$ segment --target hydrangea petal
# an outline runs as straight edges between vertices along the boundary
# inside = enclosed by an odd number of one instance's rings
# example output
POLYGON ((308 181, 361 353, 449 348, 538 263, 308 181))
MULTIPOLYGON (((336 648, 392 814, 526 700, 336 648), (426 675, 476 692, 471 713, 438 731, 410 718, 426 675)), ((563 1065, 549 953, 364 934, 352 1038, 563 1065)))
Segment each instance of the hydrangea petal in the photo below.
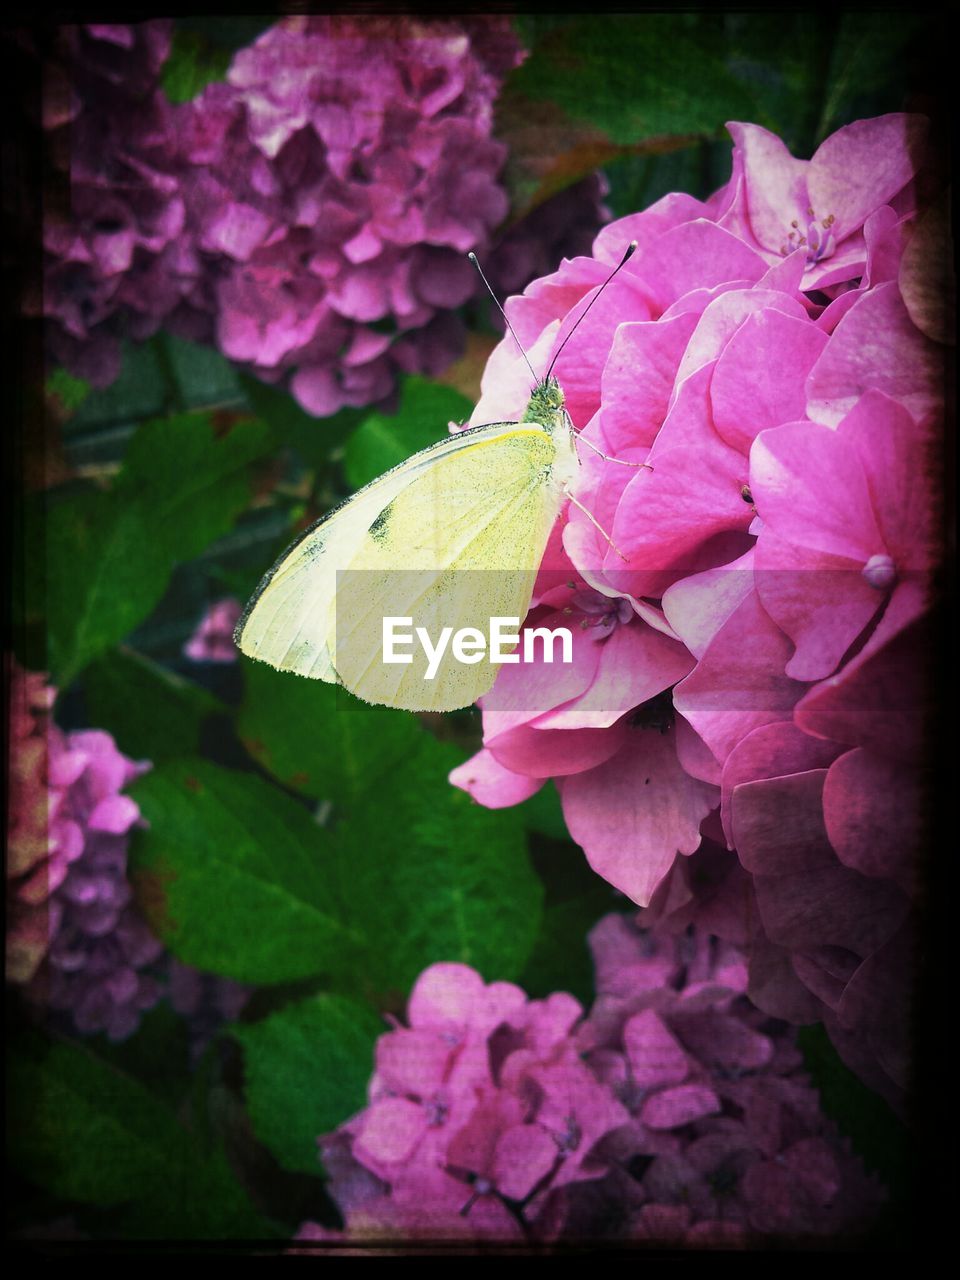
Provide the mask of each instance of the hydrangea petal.
POLYGON ((699 824, 715 803, 715 788, 686 776, 677 759, 672 733, 633 729, 619 753, 600 767, 562 779, 559 785, 564 814, 570 834, 583 848, 591 865, 601 876, 641 905, 645 905, 672 863, 676 852, 692 853, 700 844, 699 824))

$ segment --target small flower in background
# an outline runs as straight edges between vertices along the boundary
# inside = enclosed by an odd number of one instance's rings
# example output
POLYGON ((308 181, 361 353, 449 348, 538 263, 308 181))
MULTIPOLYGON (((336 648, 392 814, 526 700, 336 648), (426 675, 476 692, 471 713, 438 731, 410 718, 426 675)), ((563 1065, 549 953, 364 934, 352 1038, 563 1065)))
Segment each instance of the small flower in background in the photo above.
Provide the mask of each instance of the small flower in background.
POLYGON ((55 55, 45 66, 43 120, 49 157, 56 175, 46 200, 43 233, 45 258, 42 308, 53 358, 96 386, 107 386, 120 373, 121 337, 148 338, 180 302, 181 291, 174 265, 183 250, 185 208, 170 148, 170 107, 159 88, 159 73, 170 51, 173 23, 168 19, 134 24, 95 24, 60 27, 55 55))
MULTIPOLYGON (((575 258, 507 304, 510 318, 535 367, 547 366, 632 239, 639 247, 556 362, 569 410, 583 437, 616 460, 650 463, 636 470, 585 454, 577 506, 547 549, 529 622, 551 607, 575 619, 576 660, 560 678, 549 668, 506 668, 483 702, 484 749, 450 778, 491 808, 517 803, 555 777, 568 827, 596 871, 658 917, 697 921, 697 893, 682 865, 710 834, 746 874, 738 906, 704 927, 747 948, 752 999, 768 1012, 802 1022, 823 1018, 847 1061, 889 1098, 901 1097, 908 1078, 911 907, 922 844, 924 645, 929 643, 929 574, 936 561, 931 447, 942 411, 943 348, 923 292, 924 271, 911 247, 939 179, 925 164, 925 119, 891 114, 840 129, 809 162, 793 160, 777 138, 756 126, 735 123, 732 179, 705 203, 678 193, 602 229, 590 258, 575 258), (578 504, 610 534, 610 546, 578 504)), ((490 357, 473 423, 518 417, 528 394, 529 373, 510 338, 490 357)))
POLYGON ((297 1239, 367 1241, 380 1238, 601 1239, 681 1239, 700 1243, 745 1241, 756 1234, 834 1236, 868 1224, 883 1197, 820 1111, 819 1099, 803 1072, 791 1029, 758 1012, 743 995, 748 973, 738 950, 692 932, 681 939, 637 929, 626 917, 608 916, 590 934, 597 973, 597 1000, 587 1018, 576 1000, 561 992, 532 1002, 512 983, 485 984, 466 965, 436 964, 422 974, 411 993, 407 1022, 379 1038, 367 1108, 320 1142, 332 1194, 345 1218, 343 1233, 304 1223, 297 1239))
POLYGON ((7 898, 6 972, 8 980, 22 985, 32 978, 46 953, 51 929, 55 928, 60 914, 57 904, 50 901, 51 890, 64 879, 76 842, 55 843, 50 831, 51 810, 57 805, 48 788, 48 754, 47 729, 49 714, 56 692, 40 673, 26 672, 13 660, 10 677, 8 781, 9 803, 6 864, 7 898))
POLYGON ((194 633, 186 643, 183 650, 185 656, 196 662, 233 663, 237 658, 237 651, 233 641, 233 632, 242 612, 242 607, 238 601, 229 597, 220 600, 209 606, 194 633))
POLYGON ((268 382, 287 380, 300 405, 318 416, 386 399, 402 372, 439 373, 461 353, 464 334, 455 310, 473 297, 487 298, 465 254, 478 248, 499 295, 515 291, 567 254, 584 251, 606 218, 603 178, 595 174, 548 200, 497 238, 509 205, 500 177, 507 150, 492 137, 493 107, 502 79, 524 56, 507 18, 487 15, 438 20, 336 16, 284 18, 235 55, 225 82, 210 84, 196 100, 173 107, 158 87, 158 75, 170 48, 170 22, 64 28, 62 60, 51 67, 46 122, 55 164, 70 176, 70 207, 53 206, 44 229, 47 263, 44 297, 52 355, 74 373, 106 386, 119 372, 121 334, 143 340, 162 325, 188 339, 212 344, 268 382))
POLYGON ((49 714, 57 693, 39 673, 26 672, 13 662, 11 676, 10 747, 9 767, 10 819, 7 866, 7 980, 21 987, 34 1008, 64 1016, 71 1029, 81 1034, 105 1033, 111 1040, 123 1040, 137 1030, 142 1014, 166 997, 187 1022, 195 1057, 219 1025, 237 1016, 250 989, 192 969, 169 957, 162 943, 153 936, 135 904, 127 872, 127 849, 130 831, 141 819, 137 804, 123 789, 151 766, 126 759, 107 732, 96 730, 62 732, 49 714))
POLYGON ((215 85, 181 110, 181 153, 187 214, 207 282, 194 293, 199 308, 212 308, 217 343, 225 354, 272 382, 289 374, 291 392, 307 411, 324 417, 344 406, 380 401, 392 391, 398 372, 438 373, 460 352, 463 334, 451 311, 473 295, 477 280, 464 254, 487 243, 509 207, 498 177, 507 153, 491 136, 493 104, 504 72, 522 56, 506 18, 426 21, 403 17, 356 18, 339 15, 285 18, 234 57, 225 85, 215 85))
POLYGON ((128 834, 139 818, 139 808, 122 789, 151 766, 130 761, 118 751, 110 734, 96 730, 63 733, 48 714, 55 692, 43 686, 43 677, 14 668, 12 680, 13 748, 11 764, 14 804, 12 855, 8 864, 8 900, 13 899, 8 939, 8 977, 24 985, 28 998, 39 1006, 67 1014, 75 1029, 83 1034, 104 1031, 111 1039, 123 1039, 137 1028, 142 1012, 157 1003, 163 993, 153 968, 165 950, 136 911, 126 873, 128 834))

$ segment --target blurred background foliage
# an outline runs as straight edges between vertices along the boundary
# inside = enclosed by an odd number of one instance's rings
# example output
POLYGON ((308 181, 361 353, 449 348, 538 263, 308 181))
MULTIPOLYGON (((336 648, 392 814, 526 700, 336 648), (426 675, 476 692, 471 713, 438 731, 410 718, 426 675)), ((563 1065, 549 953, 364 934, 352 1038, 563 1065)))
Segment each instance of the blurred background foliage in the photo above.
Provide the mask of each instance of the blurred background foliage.
MULTIPOLYGON (((585 933, 603 913, 629 904, 593 874, 566 834, 553 785, 514 810, 484 811, 445 781, 480 741, 475 709, 439 719, 368 707, 339 690, 285 677, 261 666, 193 664, 182 649, 207 605, 226 594, 245 601, 281 548, 336 501, 468 416, 478 392, 478 373, 497 336, 471 311, 469 354, 438 383, 410 376, 392 410, 345 410, 325 421, 309 417, 282 388, 261 383, 212 350, 164 333, 126 349, 120 378, 96 392, 60 368, 46 371, 46 429, 31 421, 23 443, 26 474, 14 568, 15 652, 25 667, 47 671, 59 690, 58 723, 107 729, 125 754, 154 764, 131 790, 149 824, 133 837, 130 867, 138 901, 153 930, 179 960, 256 988, 243 1014, 191 1065, 179 1020, 162 1004, 119 1046, 97 1036, 82 1043, 27 1027, 14 1007, 10 1079, 13 1153, 24 1183, 12 1210, 14 1231, 68 1213, 81 1230, 97 1237, 284 1238, 304 1216, 329 1220, 314 1139, 361 1107, 383 1013, 401 1015, 414 977, 435 960, 463 960, 491 979, 517 979, 534 997, 565 988, 587 1002, 592 988, 585 933)), ((516 24, 531 57, 508 78, 497 108, 496 134, 510 147, 506 176, 513 219, 600 167, 614 218, 639 210, 673 189, 704 197, 729 177, 728 119, 754 120, 781 135, 795 155, 806 156, 834 129, 857 117, 925 107, 932 19, 922 12, 680 12, 640 15, 517 15, 516 24)), ((802 1043, 826 1104, 868 1162, 899 1193, 883 1228, 895 1240, 910 1214, 904 1134, 892 1114, 842 1067, 825 1036, 812 1028, 802 1043)), ((169 98, 183 102, 223 75, 233 54, 274 20, 266 17, 180 19, 162 81, 169 98)))

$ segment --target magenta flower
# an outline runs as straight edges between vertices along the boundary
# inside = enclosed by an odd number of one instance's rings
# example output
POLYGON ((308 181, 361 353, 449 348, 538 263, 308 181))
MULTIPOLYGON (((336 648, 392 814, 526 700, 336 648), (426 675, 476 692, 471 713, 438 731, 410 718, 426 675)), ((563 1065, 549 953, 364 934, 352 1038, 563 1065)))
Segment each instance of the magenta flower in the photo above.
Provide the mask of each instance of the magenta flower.
POLYGON ((921 116, 892 114, 846 125, 823 142, 809 162, 793 159, 780 139, 757 125, 737 123, 728 126, 735 142, 734 169, 737 187, 725 220, 772 262, 801 248, 806 266, 802 286, 805 290, 844 284, 862 275, 866 259, 865 226, 871 216, 885 206, 909 209, 911 201, 909 186, 923 158, 928 122, 921 116))
MULTIPOLYGON (((753 125, 731 126, 737 145, 730 184, 704 203, 677 194, 601 230, 591 258, 574 259, 506 305, 535 368, 546 369, 632 238, 639 246, 559 357, 555 369, 579 434, 610 457, 649 466, 631 469, 584 452, 576 498, 595 520, 572 505, 546 556, 528 624, 576 620, 574 662, 564 670, 506 667, 483 704, 484 750, 452 774, 452 781, 492 807, 522 801, 548 776, 556 779, 569 829, 598 873, 659 916, 697 922, 748 949, 751 992, 763 1008, 800 1022, 823 1017, 864 1073, 903 1086, 909 977, 886 958, 904 955, 918 854, 924 691, 918 649, 927 634, 927 580, 937 556, 930 446, 942 407, 942 353, 916 261, 900 271, 921 216, 914 187, 925 123, 916 117, 891 116, 852 125, 827 140, 810 163, 792 160, 777 139, 753 125), (677 857, 724 861, 713 840, 737 853, 721 877, 731 894, 695 893, 677 857), (830 226, 788 234, 800 204, 830 226), (885 981, 892 1011, 882 1043, 876 1014, 885 981), (783 734, 801 763, 779 763, 783 734), (722 834, 711 811, 722 798, 722 834)), ((529 393, 529 375, 511 342, 491 355, 474 423, 516 417, 529 393)))
POLYGON ((127 833, 139 818, 138 806, 122 790, 150 765, 133 763, 119 752, 109 734, 94 729, 64 734, 48 716, 55 692, 43 685, 43 677, 13 669, 11 782, 14 802, 8 878, 8 977, 25 986, 28 998, 41 1007, 64 1012, 80 1033, 104 1031, 113 1039, 123 1039, 136 1029, 143 1011, 158 1002, 163 990, 151 969, 164 951, 135 909, 126 872, 127 833))
POLYGON ((319 416, 385 399, 401 371, 437 372, 458 353, 463 333, 448 312, 472 296, 478 283, 464 253, 487 244, 508 210, 498 178, 506 152, 491 136, 493 103, 503 74, 522 56, 505 18, 423 21, 398 16, 359 20, 343 15, 283 19, 235 56, 225 85, 214 85, 177 112, 177 142, 187 214, 201 276, 175 322, 202 329, 205 310, 224 353, 271 381, 290 376, 290 388, 303 407, 319 416))
POLYGON ((243 609, 236 599, 228 597, 215 602, 207 609, 193 634, 185 644, 183 650, 185 656, 197 662, 233 663, 237 658, 237 651, 233 641, 233 632, 243 609))
POLYGON ((607 916, 590 935, 597 973, 597 999, 589 1016, 564 992, 533 1002, 509 983, 489 986, 463 965, 435 965, 422 974, 411 995, 408 1028, 398 1026, 379 1039, 368 1108, 320 1141, 333 1195, 346 1221, 343 1233, 305 1223, 297 1239, 363 1242, 427 1239, 506 1240, 646 1239, 741 1244, 758 1235, 835 1236, 868 1223, 882 1194, 825 1120, 788 1028, 761 1015, 743 996, 748 974, 742 953, 703 935, 679 939, 638 929, 624 916, 607 916))
POLYGON ((158 273, 159 260, 175 260, 184 226, 185 210, 169 145, 169 107, 158 88, 160 71, 170 49, 172 22, 155 20, 134 25, 98 24, 61 27, 56 60, 45 67, 44 125, 50 162, 69 181, 69 210, 64 210, 57 199, 48 200, 43 229, 45 257, 42 311, 46 315, 52 356, 75 373, 102 387, 119 373, 121 335, 125 330, 141 340, 156 330, 181 297, 175 281, 166 270, 158 273))

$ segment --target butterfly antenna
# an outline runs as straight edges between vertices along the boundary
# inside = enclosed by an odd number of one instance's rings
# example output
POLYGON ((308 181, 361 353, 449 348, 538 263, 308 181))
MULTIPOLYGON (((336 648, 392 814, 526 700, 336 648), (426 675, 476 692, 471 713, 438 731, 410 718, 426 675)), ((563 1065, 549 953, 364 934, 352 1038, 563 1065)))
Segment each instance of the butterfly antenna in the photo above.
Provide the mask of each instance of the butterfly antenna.
POLYGON ((469 252, 467 256, 477 270, 492 299, 503 317, 507 327, 514 339, 523 358, 529 369, 534 380, 534 386, 539 385, 539 381, 512 325, 481 268, 475 253, 469 252))
POLYGON ((606 288, 637 249, 638 245, 636 240, 630 242, 619 263, 605 280, 568 333, 555 354, 546 375, 549 378, 560 354, 583 320, 606 288))

